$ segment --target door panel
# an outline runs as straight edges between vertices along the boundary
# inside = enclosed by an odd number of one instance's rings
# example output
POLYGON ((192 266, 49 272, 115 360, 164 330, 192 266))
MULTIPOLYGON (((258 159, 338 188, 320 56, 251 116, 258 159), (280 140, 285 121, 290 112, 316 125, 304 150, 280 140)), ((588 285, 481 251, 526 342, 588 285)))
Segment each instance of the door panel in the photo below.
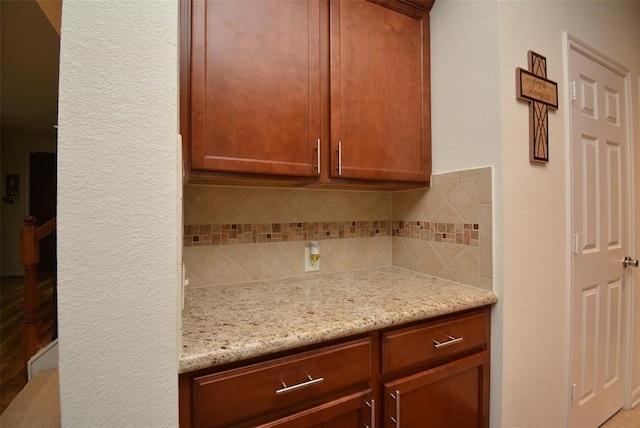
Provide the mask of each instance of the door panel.
POLYGON ((622 303, 621 282, 619 279, 608 284, 608 289, 607 326, 604 350, 605 364, 605 380, 604 387, 605 389, 611 386, 620 378, 621 346, 621 336, 620 338, 621 327, 622 303))
POLYGON ((583 190, 582 218, 583 250, 586 253, 591 253, 599 251, 599 241, 600 212, 597 208, 600 204, 600 198, 598 184, 600 182, 598 158, 598 140, 594 137, 582 135, 582 174, 581 178, 583 190))
POLYGON ((581 405, 592 399, 595 393, 597 382, 597 351, 598 347, 597 338, 592 332, 597 330, 598 319, 599 299, 598 288, 596 284, 595 286, 585 287, 582 292, 582 303, 583 313, 580 326, 582 347, 579 352, 581 357, 580 366, 580 380, 578 394, 578 399, 581 405))
POLYGON ((577 241, 574 245, 573 270, 571 354, 570 382, 576 387, 569 414, 569 426, 598 426, 622 407, 624 382, 621 374, 623 365, 624 289, 622 261, 628 249, 628 193, 627 188, 628 122, 626 102, 626 83, 623 77, 572 49, 570 56, 570 74, 576 88, 576 98, 571 104, 572 186, 572 233, 577 241))
POLYGON ((621 197, 620 193, 621 187, 622 170, 621 159, 621 148, 619 143, 607 142, 606 149, 608 172, 607 179, 607 193, 609 197, 609 201, 606 205, 609 220, 608 225, 608 247, 611 249, 620 248, 621 244, 622 213, 620 205, 621 203, 621 197))

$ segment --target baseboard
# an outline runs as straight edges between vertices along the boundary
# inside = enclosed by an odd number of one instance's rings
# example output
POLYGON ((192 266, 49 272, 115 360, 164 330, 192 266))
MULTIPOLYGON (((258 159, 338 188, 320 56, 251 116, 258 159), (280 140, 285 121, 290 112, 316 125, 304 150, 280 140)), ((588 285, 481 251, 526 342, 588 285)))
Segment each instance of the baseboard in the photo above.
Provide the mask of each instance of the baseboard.
POLYGON ((634 408, 639 405, 640 405, 640 387, 638 387, 632 392, 631 399, 631 407, 634 408))
POLYGON ((5 277, 11 277, 24 276, 25 274, 23 269, 22 271, 16 272, 4 272, 0 274, 0 277, 4 278, 5 277))
POLYGON ((58 367, 58 339, 55 339, 41 349, 32 357, 31 357, 27 363, 28 377, 29 380, 40 371, 45 369, 58 367))

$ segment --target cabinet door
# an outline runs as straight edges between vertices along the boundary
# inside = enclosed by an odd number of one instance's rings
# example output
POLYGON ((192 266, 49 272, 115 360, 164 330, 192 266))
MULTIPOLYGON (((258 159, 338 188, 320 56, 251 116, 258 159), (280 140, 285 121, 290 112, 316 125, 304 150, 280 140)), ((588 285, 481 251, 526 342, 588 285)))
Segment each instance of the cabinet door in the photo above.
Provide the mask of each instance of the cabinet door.
POLYGON ((488 352, 485 351, 402 379, 384 384, 385 409, 384 427, 440 427, 444 428, 455 427, 489 427, 489 367, 488 352))
POLYGON ((430 111, 429 12, 409 8, 398 2, 372 2, 364 0, 331 1, 330 21, 331 91, 331 177, 338 178, 424 182, 428 181, 431 173, 430 111))
POLYGON ((191 26, 191 142, 192 168, 197 170, 302 176, 318 176, 318 140, 320 136, 320 1, 255 0, 247 1, 192 1, 191 26))

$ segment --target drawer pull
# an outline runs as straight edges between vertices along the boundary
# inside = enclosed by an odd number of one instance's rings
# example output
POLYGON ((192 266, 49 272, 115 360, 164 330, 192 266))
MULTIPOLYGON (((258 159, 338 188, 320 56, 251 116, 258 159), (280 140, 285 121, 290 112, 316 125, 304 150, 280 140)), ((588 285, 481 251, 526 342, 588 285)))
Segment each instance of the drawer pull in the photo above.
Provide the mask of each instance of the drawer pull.
POLYGON ((445 342, 439 342, 437 341, 432 339, 432 340, 434 344, 434 348, 439 348, 452 345, 463 341, 463 337, 455 338, 451 336, 448 336, 449 340, 445 342))
POLYGON ((395 418, 391 416, 389 416, 391 421, 395 424, 396 428, 400 428, 400 391, 396 389, 395 394, 391 393, 390 392, 390 397, 394 399, 395 401, 395 418))
POLYGON ((372 398, 370 402, 366 401, 366 405, 371 409, 370 412, 371 424, 370 426, 365 424, 364 423, 365 428, 375 428, 375 419, 376 415, 375 406, 375 400, 373 399, 372 398))
POLYGON ((314 379, 311 376, 307 375, 308 381, 303 382, 295 385, 287 386, 283 381, 282 384, 283 387, 275 391, 277 394, 281 394, 296 390, 310 386, 320 383, 324 381, 324 377, 321 377, 314 379))

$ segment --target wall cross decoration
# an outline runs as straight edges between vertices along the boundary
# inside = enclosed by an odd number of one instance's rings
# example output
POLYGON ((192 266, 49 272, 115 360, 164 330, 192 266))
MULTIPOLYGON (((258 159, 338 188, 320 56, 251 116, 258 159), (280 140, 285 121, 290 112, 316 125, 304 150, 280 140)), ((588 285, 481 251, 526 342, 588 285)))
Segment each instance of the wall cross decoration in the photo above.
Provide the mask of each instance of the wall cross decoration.
POLYGON ((546 58, 532 51, 528 51, 528 63, 529 71, 516 67, 516 95, 517 99, 529 102, 530 151, 530 162, 548 163, 549 159, 548 120, 548 108, 557 109, 558 105, 557 83, 547 79, 546 58))

